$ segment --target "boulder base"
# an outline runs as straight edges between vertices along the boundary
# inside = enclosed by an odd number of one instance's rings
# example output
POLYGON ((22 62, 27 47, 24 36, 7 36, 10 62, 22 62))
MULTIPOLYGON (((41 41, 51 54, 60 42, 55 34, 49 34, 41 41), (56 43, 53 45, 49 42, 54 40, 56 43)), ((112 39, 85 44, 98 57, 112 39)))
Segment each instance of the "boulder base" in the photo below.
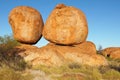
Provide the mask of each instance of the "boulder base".
POLYGON ((81 47, 80 45, 76 46, 77 45, 73 46, 66 46, 56 45, 52 43, 50 43, 47 45, 43 47, 39 48, 35 48, 33 49, 32 45, 30 50, 30 47, 24 51, 19 53, 19 55, 21 55, 25 60, 25 61, 30 63, 34 66, 39 65, 54 66, 59 66, 70 63, 77 63, 85 65, 94 66, 96 66, 107 65, 107 61, 106 60, 103 56, 99 55, 97 55, 95 51, 96 49, 97 48, 93 47, 95 45, 91 45, 94 43, 89 42, 85 42, 81 44, 85 49, 86 47, 86 50, 79 47, 81 47), (84 46, 82 45, 87 44, 84 46))

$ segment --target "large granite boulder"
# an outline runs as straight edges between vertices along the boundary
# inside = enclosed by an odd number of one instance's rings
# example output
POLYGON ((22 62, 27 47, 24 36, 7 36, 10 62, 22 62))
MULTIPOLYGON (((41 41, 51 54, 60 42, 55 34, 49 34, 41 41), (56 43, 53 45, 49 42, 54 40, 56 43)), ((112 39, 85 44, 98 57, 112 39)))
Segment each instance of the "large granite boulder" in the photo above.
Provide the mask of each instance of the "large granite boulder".
MULTIPOLYGON (((45 46, 40 48, 37 48, 30 46, 29 45, 28 49, 23 47, 22 45, 21 49, 25 48, 23 49, 26 49, 22 52, 18 53, 20 55, 24 58, 25 61, 33 65, 34 66, 39 65, 54 66, 59 66, 70 63, 78 63, 83 65, 96 66, 107 65, 107 61, 106 60, 103 56, 99 55, 97 55, 95 49, 96 51, 96 49, 93 43, 91 42, 83 42, 81 45, 69 46, 55 45, 57 44, 49 43, 49 44, 45 46), (80 47, 82 46, 83 48, 80 47), (31 50, 30 48, 31 47, 31 50)), ((20 49, 20 46, 19 47, 20 49)))
POLYGON ((107 57, 109 57, 115 59, 120 59, 120 47, 111 47, 107 48, 106 47, 103 51, 102 49, 102 54, 107 57))
POLYGON ((53 42, 57 44, 69 45, 76 44, 83 42, 86 40, 88 33, 88 28, 86 18, 83 12, 80 10, 74 7, 70 6, 66 6, 63 4, 58 4, 55 8, 51 13, 48 18, 43 29, 43 34, 44 38, 50 41, 51 42, 53 42))
POLYGON ((43 21, 40 13, 35 9, 30 7, 24 6, 19 6, 15 8, 10 12, 9 17, 9 22, 12 28, 13 34, 15 39, 20 42, 28 44, 35 44, 41 37, 43 26, 43 21))

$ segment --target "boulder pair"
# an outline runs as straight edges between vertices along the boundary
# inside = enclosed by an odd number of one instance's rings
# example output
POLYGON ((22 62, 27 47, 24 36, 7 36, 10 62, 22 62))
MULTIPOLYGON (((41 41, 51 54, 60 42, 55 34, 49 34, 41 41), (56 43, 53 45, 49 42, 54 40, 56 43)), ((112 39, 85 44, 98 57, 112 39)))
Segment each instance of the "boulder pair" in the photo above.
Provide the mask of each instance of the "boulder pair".
POLYGON ((17 47, 20 49, 20 50, 25 50, 23 51, 18 53, 19 55, 23 57, 25 61, 32 64, 33 65, 38 65, 55 66, 59 66, 70 63, 77 63, 85 65, 96 66, 107 65, 107 63, 106 59, 102 56, 96 54, 96 48, 94 44, 94 43, 87 41, 86 40, 88 33, 88 28, 86 19, 84 13, 80 10, 74 7, 70 6, 66 6, 63 4, 58 4, 51 13, 48 18, 44 26, 43 21, 40 13, 36 10, 30 7, 22 6, 17 7, 12 10, 9 16, 9 21, 12 27, 14 38, 18 41, 25 44, 17 47), (40 48, 35 47, 30 45, 24 45, 26 44, 35 44, 40 39, 43 34, 43 37, 49 41, 48 45, 44 46, 40 48))
POLYGON ((44 25, 42 17, 40 13, 35 9, 30 7, 24 6, 20 6, 13 9, 10 13, 9 18, 9 22, 12 28, 13 34, 15 39, 20 42, 22 43, 29 44, 34 44, 38 42, 42 35, 43 35, 43 37, 51 42, 56 44, 67 45, 72 45, 81 43, 85 41, 87 37, 88 33, 87 21, 86 20, 84 13, 80 10, 74 7, 70 6, 66 6, 63 4, 58 4, 51 13, 48 18, 45 24, 46 25, 44 25))

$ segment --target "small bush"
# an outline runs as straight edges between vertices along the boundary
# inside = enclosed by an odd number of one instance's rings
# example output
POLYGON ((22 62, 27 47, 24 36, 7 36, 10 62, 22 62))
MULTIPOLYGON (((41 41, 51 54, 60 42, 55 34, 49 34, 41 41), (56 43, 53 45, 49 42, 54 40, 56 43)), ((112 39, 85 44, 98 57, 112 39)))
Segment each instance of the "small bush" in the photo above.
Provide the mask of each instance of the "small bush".
POLYGON ((0 53, 2 53, 2 54, 6 52, 11 49, 12 49, 16 46, 20 44, 15 40, 14 40, 12 36, 8 36, 6 35, 3 37, 0 36, 0 53))
POLYGON ((20 43, 19 43, 15 40, 11 37, 13 36, 7 36, 1 37, 0 35, 0 66, 1 68, 4 64, 5 65, 16 70, 22 70, 26 68, 26 64, 24 60, 19 56, 18 56, 16 52, 19 51, 19 52, 23 50, 15 49, 14 51, 15 46, 20 45, 20 43))

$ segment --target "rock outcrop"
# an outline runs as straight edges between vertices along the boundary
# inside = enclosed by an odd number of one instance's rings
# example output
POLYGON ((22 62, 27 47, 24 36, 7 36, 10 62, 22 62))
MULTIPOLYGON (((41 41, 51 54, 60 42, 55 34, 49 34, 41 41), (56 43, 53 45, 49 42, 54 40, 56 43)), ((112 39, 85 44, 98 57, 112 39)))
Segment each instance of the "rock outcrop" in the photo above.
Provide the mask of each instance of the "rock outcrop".
POLYGON ((111 47, 107 48, 103 50, 102 49, 102 54, 107 57, 109 57, 115 59, 120 59, 120 47, 111 47))
POLYGON ((43 30, 43 34, 44 38, 50 41, 51 42, 53 42, 57 44, 70 45, 74 44, 78 44, 85 41, 87 37, 88 33, 88 28, 86 19, 84 13, 80 10, 74 7, 70 6, 66 6, 63 4, 58 4, 55 8, 51 13, 48 18, 44 26, 43 30))
POLYGON ((80 10, 74 7, 70 6, 66 6, 63 4, 58 4, 54 10, 52 12, 48 18, 43 29, 42 26, 43 28, 43 23, 42 18, 39 12, 36 10, 30 7, 21 6, 13 9, 10 14, 9 19, 10 24, 11 24, 15 39, 20 42, 25 43, 15 48, 14 52, 21 56, 27 62, 34 66, 37 65, 56 66, 60 66, 65 64, 74 63, 78 63, 83 65, 96 66, 107 65, 107 61, 106 60, 103 56, 99 55, 96 54, 96 46, 91 42, 86 40, 88 33, 88 28, 86 19, 84 13, 80 10), (28 45, 24 45, 27 44, 33 44, 37 42, 40 39, 41 35, 42 34, 43 34, 44 38, 50 41, 51 42, 47 45, 40 48, 34 46, 28 45))
MULTIPOLYGON (((24 59, 27 62, 32 64, 33 66, 38 65, 54 66, 59 66, 70 63, 78 63, 83 65, 96 66, 107 65, 107 61, 106 60, 103 56, 99 55, 97 55, 95 49, 96 51, 95 45, 91 42, 83 42, 83 43, 79 45, 67 46, 58 45, 51 43, 50 43, 47 45, 43 47, 39 48, 34 48, 34 50, 32 46, 28 46, 30 47, 24 51, 19 53, 19 55, 21 55, 24 59), (32 49, 29 48, 31 47, 32 49)), ((23 49, 23 45, 22 47, 21 49, 23 49)), ((20 48, 20 46, 18 47, 20 48)))
POLYGON ((35 44, 41 37, 43 26, 43 21, 40 13, 35 9, 30 7, 24 6, 20 6, 15 8, 10 12, 9 18, 9 22, 12 28, 13 34, 15 39, 20 42, 28 44, 35 44))

